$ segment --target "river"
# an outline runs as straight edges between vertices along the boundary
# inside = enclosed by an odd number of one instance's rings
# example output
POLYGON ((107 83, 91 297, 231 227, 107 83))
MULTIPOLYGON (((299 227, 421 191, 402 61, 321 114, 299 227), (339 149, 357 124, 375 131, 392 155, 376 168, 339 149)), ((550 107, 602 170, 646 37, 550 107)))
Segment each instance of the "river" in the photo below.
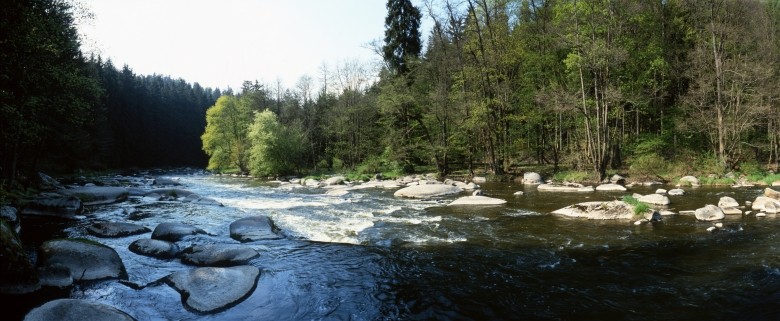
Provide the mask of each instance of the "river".
MULTIPOLYGON (((124 203, 90 208, 86 219, 64 224, 24 226, 22 233, 91 238, 115 248, 127 266, 130 282, 145 284, 189 267, 176 260, 160 260, 134 254, 127 249, 132 241, 149 235, 100 240, 84 232, 93 220, 130 221, 122 209, 132 205, 139 209, 132 222, 153 228, 160 222, 179 221, 200 227, 211 234, 186 239, 182 244, 237 243, 229 237, 228 225, 236 219, 250 215, 271 216, 285 238, 247 243, 262 254, 250 263, 262 271, 252 296, 226 311, 204 316, 184 309, 178 292, 164 284, 136 290, 112 280, 78 285, 70 292, 69 297, 95 300, 115 306, 139 320, 611 320, 780 320, 780 217, 747 215, 727 218, 721 230, 706 232, 713 223, 696 221, 691 215, 666 216, 662 222, 637 225, 627 221, 594 221, 553 216, 548 212, 577 202, 616 199, 627 193, 570 193, 536 192, 535 187, 504 183, 482 183, 485 194, 510 201, 502 207, 447 207, 450 199, 427 201, 393 198, 394 190, 368 189, 353 191, 345 197, 326 197, 323 189, 295 188, 257 180, 203 175, 180 175, 184 188, 224 203, 224 207, 166 202, 147 203, 137 198, 124 203), (524 196, 512 196, 518 190, 525 190, 524 196)), ((672 196, 671 210, 692 210, 707 204, 716 204, 721 196, 731 196, 741 203, 760 195, 763 188, 689 188, 686 196, 672 196)), ((634 187, 629 192, 652 193, 656 187, 634 187)))

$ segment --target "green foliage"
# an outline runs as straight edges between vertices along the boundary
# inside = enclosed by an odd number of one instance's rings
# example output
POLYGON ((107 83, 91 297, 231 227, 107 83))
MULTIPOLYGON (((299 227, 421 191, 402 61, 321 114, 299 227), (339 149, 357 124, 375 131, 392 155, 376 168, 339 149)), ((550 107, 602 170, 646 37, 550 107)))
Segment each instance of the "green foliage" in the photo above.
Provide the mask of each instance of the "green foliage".
POLYGON ((593 173, 585 171, 570 170, 568 171, 560 171, 554 174, 552 180, 557 183, 568 182, 585 182, 594 180, 593 173))
POLYGON ((668 165, 666 160, 662 157, 654 153, 646 153, 636 157, 630 161, 629 176, 637 178, 648 178, 666 174, 668 170, 668 165))
POLYGON ((278 122, 276 114, 269 110, 256 112, 254 121, 249 129, 248 138, 251 145, 249 152, 249 167, 253 176, 283 175, 294 173, 300 166, 300 161, 304 152, 304 138, 302 130, 299 125, 284 126, 278 122))
POLYGON ((626 203, 632 206, 634 211, 634 215, 636 216, 640 216, 647 212, 647 211, 651 210, 650 206, 647 203, 641 202, 634 197, 630 195, 624 195, 621 200, 626 203))
POLYGON ((248 169, 249 144, 247 140, 247 130, 251 120, 251 111, 237 96, 221 96, 214 105, 208 109, 206 115, 206 127, 201 139, 203 143, 203 150, 210 156, 207 169, 222 172, 226 171, 232 168, 237 168, 241 172, 246 173, 248 169))
POLYGON ((383 58, 390 68, 399 73, 404 74, 409 71, 408 63, 419 55, 422 48, 422 44, 419 31, 421 16, 420 11, 414 6, 410 0, 388 0, 386 5, 387 9, 387 15, 385 21, 385 33, 383 50, 383 58))

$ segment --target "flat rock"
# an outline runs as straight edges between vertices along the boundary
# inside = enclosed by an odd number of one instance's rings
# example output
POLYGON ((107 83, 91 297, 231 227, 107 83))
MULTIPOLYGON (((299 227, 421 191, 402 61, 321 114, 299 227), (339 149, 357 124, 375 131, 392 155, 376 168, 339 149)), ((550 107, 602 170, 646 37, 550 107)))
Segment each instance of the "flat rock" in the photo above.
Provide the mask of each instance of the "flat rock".
POLYGON ((711 221, 723 219, 725 215, 722 209, 714 205, 710 204, 696 210, 694 214, 697 219, 703 221, 711 221))
POLYGON ((84 186, 82 187, 77 187, 61 191, 64 192, 63 193, 74 196, 79 198, 83 204, 87 206, 94 205, 98 205, 115 203, 127 200, 129 193, 129 189, 122 187, 98 186, 84 186))
POLYGON ((153 239, 163 240, 168 241, 175 242, 181 240, 183 237, 198 234, 207 234, 204 230, 187 224, 175 222, 165 222, 159 224, 154 230, 151 237, 153 239))
POLYGON ((443 196, 455 194, 462 192, 461 188, 454 186, 442 184, 427 184, 425 185, 418 185, 406 187, 398 190, 394 193, 394 197, 398 197, 419 198, 424 199, 443 196))
POLYGON ((484 196, 466 196, 457 199, 449 204, 449 206, 464 205, 502 205, 507 203, 507 201, 502 199, 493 198, 484 196))
POLYGON ((653 205, 659 205, 663 206, 668 205, 671 203, 668 197, 663 195, 657 194, 649 194, 637 198, 638 201, 653 205))
POLYGON ((60 239, 48 241, 42 244, 39 250, 38 259, 39 266, 46 267, 59 265, 69 268, 71 275, 74 280, 94 280, 118 278, 122 279, 126 279, 127 275, 125 267, 121 259, 115 250, 109 247, 96 242, 84 239, 60 239))
POLYGON ((265 216, 252 216, 250 217, 246 217, 235 221, 230 224, 229 229, 231 238, 241 242, 248 242, 269 239, 278 239, 281 237, 275 232, 276 228, 272 220, 265 216))
POLYGON ((166 283, 180 292, 184 305, 188 308, 200 313, 213 313, 227 309, 239 303, 248 297, 254 289, 260 274, 259 269, 253 266, 239 266, 226 268, 212 267, 204 267, 186 271, 182 271, 174 273, 165 278, 166 283))
POLYGON ((550 184, 541 184, 537 186, 537 191, 550 192, 578 192, 580 188, 579 187, 562 185, 550 184))
POLYGON ((130 251, 137 254, 162 259, 171 259, 176 257, 179 252, 179 247, 174 243, 162 240, 150 239, 139 239, 132 242, 128 247, 130 251))
POLYGON ((554 214, 566 216, 570 217, 605 220, 612 219, 631 219, 635 218, 633 206, 621 201, 600 202, 596 202, 587 202, 571 205, 552 212, 554 214))
POLYGON ((596 187, 596 191, 625 191, 627 190, 624 186, 616 184, 610 184, 612 183, 608 184, 603 184, 596 187))
POLYGON ((742 215, 742 211, 739 209, 735 207, 721 207, 719 206, 725 215, 742 215))
POLYGON ((23 215, 33 215, 54 216, 67 218, 71 218, 83 212, 83 205, 80 199, 74 196, 67 196, 48 193, 40 195, 35 199, 30 201, 23 207, 22 212, 23 215))
POLYGON ((667 192, 668 195, 673 196, 681 196, 685 194, 685 191, 681 189, 672 189, 667 192))
POLYGON ((211 244, 207 245, 195 245, 185 249, 179 254, 183 263, 192 265, 203 266, 231 266, 246 265, 250 260, 260 256, 257 251, 245 245, 229 244, 211 244))
POLYGON ((25 316, 24 321, 49 321, 53 320, 64 321, 81 321, 85 320, 96 321, 132 321, 137 320, 124 312, 112 306, 101 303, 91 301, 75 299, 60 299, 48 302, 32 310, 25 316))
POLYGON ((122 237, 147 233, 152 231, 150 229, 137 224, 121 222, 96 222, 89 226, 87 229, 89 233, 98 237, 109 238, 122 237))
POLYGON ((660 194, 662 195, 667 194, 668 191, 665 189, 660 189, 660 188, 655 191, 656 194, 660 194))

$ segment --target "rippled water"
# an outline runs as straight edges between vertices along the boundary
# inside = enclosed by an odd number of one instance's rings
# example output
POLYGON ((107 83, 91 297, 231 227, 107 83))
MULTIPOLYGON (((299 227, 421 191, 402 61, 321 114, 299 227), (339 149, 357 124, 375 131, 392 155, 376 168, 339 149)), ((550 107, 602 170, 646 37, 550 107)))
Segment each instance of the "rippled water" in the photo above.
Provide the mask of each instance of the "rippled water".
MULTIPOLYGON (((272 218, 286 238, 248 243, 262 254, 250 263, 262 270, 257 288, 249 298, 226 311, 202 316, 184 309, 177 292, 165 285, 135 290, 113 281, 81 285, 72 290, 71 297, 97 300, 114 305, 140 320, 493 320, 522 319, 573 320, 780 320, 780 220, 776 215, 726 218, 723 229, 711 234, 705 230, 714 223, 698 222, 691 216, 666 216, 663 222, 637 226, 627 221, 592 221, 551 216, 548 212, 577 202, 620 198, 624 193, 538 193, 534 188, 494 183, 482 184, 487 195, 509 200, 508 205, 493 207, 447 207, 448 200, 424 201, 393 198, 393 190, 372 189, 358 190, 344 197, 324 196, 325 189, 293 188, 255 180, 192 175, 180 176, 187 189, 220 200, 226 207, 173 203, 144 203, 140 200, 93 208, 87 219, 66 227, 60 236, 92 238, 115 248, 127 266, 130 281, 143 285, 188 267, 175 260, 166 261, 136 255, 126 248, 133 241, 149 234, 117 239, 96 239, 84 231, 93 219, 128 221, 121 208, 136 205, 142 213, 135 222, 151 228, 164 221, 181 221, 204 229, 210 234, 186 239, 181 245, 211 243, 238 243, 229 238, 228 226, 233 220, 250 215, 266 215, 272 218), (526 190, 525 196, 511 196, 516 190, 526 190)), ((671 197, 673 210, 691 210, 729 195, 743 203, 761 194, 761 187, 742 189, 694 189, 685 196, 671 197)), ((629 192, 650 193, 655 189, 635 188, 629 192)))

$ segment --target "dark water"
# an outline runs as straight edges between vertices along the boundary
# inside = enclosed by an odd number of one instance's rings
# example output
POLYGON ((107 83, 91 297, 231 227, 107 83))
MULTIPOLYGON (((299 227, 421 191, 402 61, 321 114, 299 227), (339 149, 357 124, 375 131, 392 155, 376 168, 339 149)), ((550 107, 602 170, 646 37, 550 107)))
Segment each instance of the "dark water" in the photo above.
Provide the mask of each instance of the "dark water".
MULTIPOLYGON (((116 306, 140 320, 780 320, 780 217, 740 216, 723 220, 724 228, 711 234, 705 230, 714 223, 698 222, 691 216, 668 216, 660 223, 635 225, 627 221, 593 221, 552 216, 548 212, 577 202, 620 198, 624 193, 539 193, 527 186, 525 196, 515 197, 512 193, 525 187, 505 184, 482 184, 487 195, 510 200, 505 207, 446 207, 450 199, 431 201, 394 199, 392 190, 370 189, 355 191, 345 197, 327 197, 322 189, 290 188, 251 180, 200 176, 180 176, 186 188, 226 203, 224 208, 174 203, 144 203, 135 199, 127 203, 93 208, 86 219, 66 226, 61 235, 92 238, 116 248, 128 269, 130 281, 144 284, 189 267, 175 260, 158 260, 133 254, 126 247, 137 238, 149 238, 149 234, 117 239, 97 239, 85 234, 85 227, 95 219, 128 221, 121 208, 136 205, 141 211, 135 222, 151 228, 164 221, 180 221, 201 227, 212 235, 186 239, 181 244, 238 243, 229 238, 228 224, 247 215, 269 215, 284 233, 285 239, 247 243, 262 254, 250 263, 263 271, 252 296, 226 311, 205 316, 185 310, 176 291, 164 285, 135 290, 113 281, 77 286, 69 296, 96 300, 116 306)), ((761 187, 745 189, 705 188, 690 190, 687 196, 672 197, 672 210, 691 210, 707 204, 716 204, 721 196, 731 196, 743 203, 761 194, 761 187)), ((628 192, 651 193, 655 188, 633 188, 628 192)))

